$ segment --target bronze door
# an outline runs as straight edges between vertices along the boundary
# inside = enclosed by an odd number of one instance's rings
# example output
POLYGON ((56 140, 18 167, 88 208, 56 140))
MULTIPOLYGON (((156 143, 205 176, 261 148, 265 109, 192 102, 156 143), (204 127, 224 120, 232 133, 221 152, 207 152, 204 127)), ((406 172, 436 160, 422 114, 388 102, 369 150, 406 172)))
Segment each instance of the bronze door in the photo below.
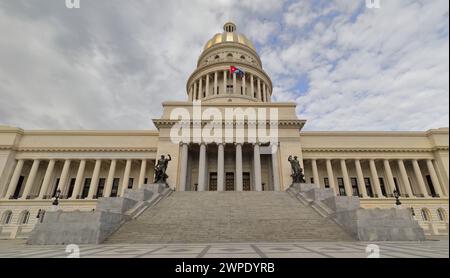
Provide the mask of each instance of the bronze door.
POLYGON ((225 186, 225 190, 228 191, 234 191, 234 173, 232 172, 227 172, 226 175, 225 186))
POLYGON ((217 191, 217 173, 210 173, 209 187, 209 191, 217 191))
POLYGON ((243 190, 246 191, 251 191, 250 180, 250 173, 248 172, 244 172, 243 175, 243 190))

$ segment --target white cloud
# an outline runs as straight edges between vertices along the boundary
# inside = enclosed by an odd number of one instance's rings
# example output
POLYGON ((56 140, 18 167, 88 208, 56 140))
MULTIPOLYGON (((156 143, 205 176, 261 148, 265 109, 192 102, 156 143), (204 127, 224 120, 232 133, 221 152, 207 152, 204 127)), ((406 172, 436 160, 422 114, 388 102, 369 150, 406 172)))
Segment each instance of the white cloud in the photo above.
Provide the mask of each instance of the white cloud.
POLYGON ((383 1, 381 9, 364 9, 364 1, 280 1, 276 0, 238 1, 126 1, 110 0, 82 1, 82 9, 66 9, 63 1, 44 0, 37 2, 17 0, 0 2, 0 33, 9 35, 0 37, 0 123, 26 128, 71 129, 152 129, 151 118, 161 116, 161 102, 168 100, 186 100, 185 82, 195 68, 196 62, 206 41, 221 29, 225 21, 234 20, 239 30, 261 46, 260 53, 265 69, 273 79, 275 99, 281 101, 296 101, 298 116, 308 120, 306 129, 338 130, 421 130, 448 125, 449 87, 448 0, 416 1, 411 0, 383 1), (302 95, 298 83, 303 80, 310 81, 302 95))

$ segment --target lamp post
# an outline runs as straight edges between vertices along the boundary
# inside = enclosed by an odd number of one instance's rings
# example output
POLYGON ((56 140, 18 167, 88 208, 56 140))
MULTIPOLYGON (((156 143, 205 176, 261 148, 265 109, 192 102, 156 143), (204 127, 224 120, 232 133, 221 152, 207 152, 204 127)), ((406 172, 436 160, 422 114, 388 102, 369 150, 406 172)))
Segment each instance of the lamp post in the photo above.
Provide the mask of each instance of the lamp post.
POLYGON ((410 208, 412 216, 414 217, 415 216, 415 212, 413 207, 410 208))
POLYGON ((394 198, 395 196, 396 201, 395 203, 396 207, 400 207, 402 203, 401 203, 399 199, 400 195, 398 191, 395 189, 393 192, 394 198))

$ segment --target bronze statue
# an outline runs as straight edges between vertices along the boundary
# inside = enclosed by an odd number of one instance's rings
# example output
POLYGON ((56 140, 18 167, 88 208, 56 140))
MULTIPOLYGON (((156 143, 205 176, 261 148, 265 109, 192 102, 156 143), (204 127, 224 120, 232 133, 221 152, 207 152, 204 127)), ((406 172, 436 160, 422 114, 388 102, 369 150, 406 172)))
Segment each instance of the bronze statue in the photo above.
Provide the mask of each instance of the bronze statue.
POLYGON ((291 175, 293 184, 294 183, 304 183, 306 182, 304 178, 303 170, 300 166, 300 165, 299 161, 295 155, 293 159, 291 154, 288 158, 288 160, 291 164, 292 175, 291 173, 291 175))
POLYGON ((157 162, 156 166, 155 167, 155 174, 154 183, 166 183, 168 176, 166 173, 168 162, 171 161, 171 157, 169 153, 167 160, 164 155, 161 155, 161 157, 157 162))

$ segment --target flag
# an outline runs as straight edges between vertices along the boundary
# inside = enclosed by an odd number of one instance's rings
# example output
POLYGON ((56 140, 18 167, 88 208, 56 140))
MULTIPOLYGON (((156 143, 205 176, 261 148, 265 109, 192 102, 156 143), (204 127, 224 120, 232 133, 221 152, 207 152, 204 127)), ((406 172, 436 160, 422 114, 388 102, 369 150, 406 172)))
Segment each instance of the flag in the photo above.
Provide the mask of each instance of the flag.
POLYGON ((232 74, 236 73, 237 76, 242 76, 246 73, 244 71, 234 66, 230 66, 230 73, 232 74))

